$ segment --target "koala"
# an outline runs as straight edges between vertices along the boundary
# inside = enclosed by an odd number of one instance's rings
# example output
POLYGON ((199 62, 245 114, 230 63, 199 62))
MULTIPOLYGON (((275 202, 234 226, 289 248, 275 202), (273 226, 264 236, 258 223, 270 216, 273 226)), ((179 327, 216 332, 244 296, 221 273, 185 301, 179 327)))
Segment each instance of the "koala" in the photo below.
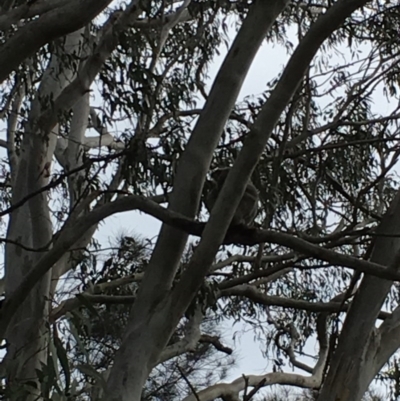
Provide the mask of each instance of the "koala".
MULTIPOLYGON (((231 224, 232 226, 241 225, 245 225, 247 226, 252 224, 257 214, 259 197, 257 189, 251 181, 249 181, 244 194, 234 215, 231 224)), ((215 171, 211 175, 211 179, 208 183, 206 190, 204 201, 206 208, 210 214, 214 206, 228 174, 231 168, 222 168, 215 171)))

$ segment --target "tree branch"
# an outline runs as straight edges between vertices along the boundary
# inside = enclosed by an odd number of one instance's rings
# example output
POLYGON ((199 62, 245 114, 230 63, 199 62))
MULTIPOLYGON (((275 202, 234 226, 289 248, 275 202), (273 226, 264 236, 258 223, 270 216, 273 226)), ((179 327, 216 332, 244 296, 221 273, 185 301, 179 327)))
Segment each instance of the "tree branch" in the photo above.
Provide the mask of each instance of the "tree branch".
POLYGON ((271 386, 275 384, 288 385, 304 388, 317 388, 320 386, 322 377, 322 372, 317 372, 310 376, 304 376, 296 374, 277 372, 261 375, 248 375, 239 378, 230 383, 222 383, 211 386, 206 389, 197 392, 197 398, 195 395, 191 395, 183 399, 183 401, 212 401, 218 398, 229 397, 237 397, 240 392, 244 390, 246 386, 255 387, 260 386, 260 383, 263 383, 261 387, 271 386))
MULTIPOLYGON (((138 209, 155 217, 167 224, 171 225, 192 234, 201 236, 205 225, 204 223, 197 223, 177 213, 162 207, 153 201, 137 195, 130 195, 101 206, 86 215, 71 222, 67 221, 59 234, 54 246, 36 263, 20 285, 9 297, 0 311, 0 334, 7 325, 12 315, 34 285, 87 230, 102 220, 116 213, 138 209)), ((325 260, 332 264, 347 267, 376 276, 392 280, 400 280, 400 272, 388 269, 381 265, 338 253, 310 243, 291 234, 282 233, 269 230, 260 230, 240 227, 229 230, 225 239, 224 243, 241 243, 249 245, 265 242, 273 242, 293 249, 299 252, 325 260)))
POLYGON ((227 354, 230 355, 234 352, 233 351, 230 347, 228 347, 222 344, 218 336, 212 336, 204 334, 199 338, 199 343, 205 343, 212 344, 216 350, 227 354))
POLYGON ((25 3, 17 7, 12 9, 5 14, 0 16, 0 30, 5 31, 9 29, 11 25, 15 24, 22 19, 26 19, 31 18, 36 15, 39 15, 59 7, 61 6, 65 6, 66 0, 40 0, 32 3, 25 3))
POLYGON ((196 346, 199 341, 201 337, 200 325, 202 324, 203 314, 200 307, 198 305, 192 317, 188 320, 185 330, 186 332, 184 338, 177 342, 165 348, 161 354, 159 360, 157 364, 164 362, 172 358, 182 354, 188 351, 195 350, 196 346))
MULTIPOLYGON (((256 303, 263 305, 274 306, 303 310, 313 312, 328 312, 335 313, 339 311, 347 311, 351 305, 346 304, 342 304, 342 302, 311 302, 276 296, 267 295, 257 290, 253 285, 244 284, 233 288, 220 291, 220 297, 231 296, 241 296, 249 299, 256 303)), ((379 318, 383 320, 390 318, 391 314, 387 312, 380 312, 379 318)))
POLYGON ((4 81, 12 71, 17 69, 21 62, 35 53, 41 47, 59 37, 66 35, 79 29, 86 25, 110 4, 112 0, 88 0, 83 2, 80 0, 70 0, 67 4, 56 9, 49 11, 37 19, 30 22, 20 29, 0 47, 0 78, 0 82, 4 81))

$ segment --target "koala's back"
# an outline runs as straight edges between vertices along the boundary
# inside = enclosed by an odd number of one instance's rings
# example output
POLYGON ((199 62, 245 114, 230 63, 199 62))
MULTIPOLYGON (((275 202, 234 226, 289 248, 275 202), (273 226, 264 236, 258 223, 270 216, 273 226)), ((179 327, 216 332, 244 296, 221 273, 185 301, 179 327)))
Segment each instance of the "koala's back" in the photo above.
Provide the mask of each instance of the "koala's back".
MULTIPOLYGON (((253 183, 249 181, 244 194, 233 217, 231 224, 236 225, 242 224, 249 225, 253 222, 258 210, 258 192, 253 183)), ((226 168, 224 169, 219 169, 212 174, 212 185, 205 197, 205 205, 208 211, 211 212, 215 204, 221 189, 230 170, 226 168)))

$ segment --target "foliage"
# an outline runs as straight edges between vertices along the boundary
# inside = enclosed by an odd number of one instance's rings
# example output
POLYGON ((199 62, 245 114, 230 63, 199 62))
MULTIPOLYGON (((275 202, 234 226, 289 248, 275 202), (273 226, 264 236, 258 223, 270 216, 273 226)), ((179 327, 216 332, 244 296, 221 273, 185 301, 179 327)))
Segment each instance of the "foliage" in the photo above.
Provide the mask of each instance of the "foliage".
MULTIPOLYGON (((0 199, 2 241, 4 245, 4 293, 0 311, 0 324, 5 354, 0 369, 2 399, 66 399, 173 400, 250 399, 264 396, 263 388, 276 384, 309 389, 300 399, 318 399, 331 392, 336 372, 350 368, 340 358, 353 311, 362 310, 354 324, 360 331, 360 353, 353 356, 359 363, 343 388, 357 382, 353 400, 380 398, 367 390, 373 379, 394 401, 399 395, 397 316, 399 306, 396 239, 399 147, 399 40, 400 6, 394 1, 350 2, 271 2, 271 25, 263 31, 255 24, 252 38, 243 34, 254 10, 267 8, 261 1, 145 1, 88 3, 78 19, 76 1, 47 2, 0 1, 1 54, 0 77, 6 75, 0 88, 0 116, 3 122, 0 199), (231 350, 232 323, 251 331, 271 369, 256 377, 251 371, 224 386, 239 353, 238 344, 231 350), (117 225, 134 209, 163 221, 158 238, 144 238, 140 224, 112 239, 110 247, 98 239, 104 219, 118 214, 117 225), (250 49, 260 35, 261 55, 282 48, 289 62, 275 75, 267 71, 271 60, 265 57, 264 76, 248 76, 258 83, 259 92, 236 97, 251 61, 250 49), (250 176, 260 194, 259 211, 253 227, 228 227, 238 201, 250 176), (202 206, 210 170, 235 166, 220 197, 226 200, 210 219, 202 206), (47 36, 42 44, 34 41, 19 56, 15 41, 37 25, 47 36), (328 32, 320 22, 328 15, 340 22, 328 32), (362 298, 371 279, 384 289, 362 298), (226 59, 214 78, 214 68, 221 55, 226 59), (45 29, 48 19, 60 28, 45 29), (371 325, 363 325, 371 308, 371 325), (310 60, 301 73, 301 59, 310 60), (291 75, 298 69, 298 83, 291 75), (4 58, 13 47, 13 57, 4 58)), ((283 394, 279 391, 265 400, 278 400, 283 394)))

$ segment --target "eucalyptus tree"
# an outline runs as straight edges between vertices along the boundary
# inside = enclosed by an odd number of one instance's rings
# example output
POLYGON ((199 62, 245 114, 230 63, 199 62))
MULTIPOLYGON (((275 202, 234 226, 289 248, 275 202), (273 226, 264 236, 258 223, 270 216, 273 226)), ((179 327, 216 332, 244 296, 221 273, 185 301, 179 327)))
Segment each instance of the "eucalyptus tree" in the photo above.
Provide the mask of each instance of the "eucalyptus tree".
MULTIPOLYGON (((108 1, 44 0, 2 0, 0 60, 2 137, 2 203, 4 258, 4 294, 0 311, 0 331, 6 353, 1 365, 3 397, 12 399, 65 398, 132 400, 169 397, 188 400, 249 399, 258 391, 275 383, 316 390, 318 400, 361 400, 373 379, 386 382, 394 398, 398 395, 396 351, 400 348, 398 290, 400 200, 398 190, 398 143, 399 5, 394 1, 339 0, 335 2, 155 0, 108 1), (246 374, 230 383, 220 383, 229 361, 207 376, 201 371, 218 358, 216 352, 231 354, 216 326, 233 318, 253 325, 274 368, 262 375, 246 374), (155 243, 124 234, 112 249, 102 249, 95 236, 102 220, 135 209, 163 222, 155 243), (262 45, 284 47, 289 57, 281 72, 270 78, 252 76, 248 73, 262 45), (229 226, 250 177, 260 192, 260 204, 255 226, 229 226), (211 170, 218 167, 232 167, 210 216, 202 213, 202 194, 211 170), (239 95, 246 78, 267 82, 261 92, 240 100, 239 95), (227 49, 215 79, 211 83, 207 73, 222 50, 227 49), (313 341, 318 344, 316 354, 309 356, 304 349, 313 341), (289 374, 284 365, 298 369, 289 374)), ((272 62, 266 57, 265 74, 272 62)), ((140 234, 140 225, 131 229, 140 234)))

